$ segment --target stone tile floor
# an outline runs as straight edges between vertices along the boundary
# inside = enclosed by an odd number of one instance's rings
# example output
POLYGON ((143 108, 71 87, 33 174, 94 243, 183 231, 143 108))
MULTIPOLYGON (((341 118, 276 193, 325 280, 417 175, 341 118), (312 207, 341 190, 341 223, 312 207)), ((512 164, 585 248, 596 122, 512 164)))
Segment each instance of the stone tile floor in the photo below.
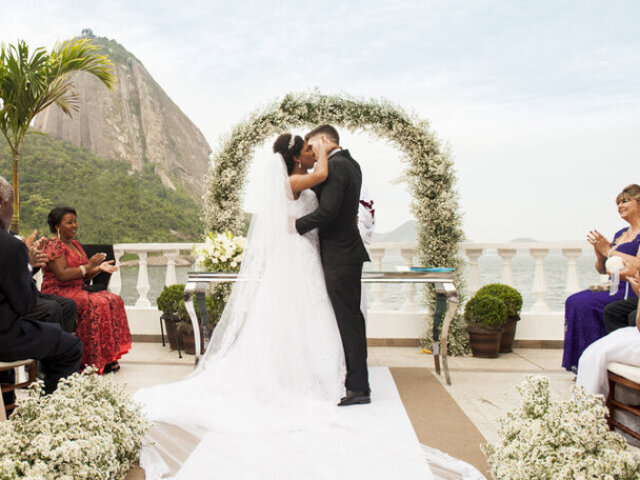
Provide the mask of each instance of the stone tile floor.
MULTIPOLYGON (((497 440, 497 419, 519 405, 520 398, 516 388, 530 373, 549 376, 553 396, 558 399, 569 398, 571 388, 574 384, 574 375, 561 368, 562 349, 516 349, 512 354, 502 354, 498 359, 482 359, 470 357, 450 357, 449 362, 452 385, 445 388, 483 435, 488 442, 497 440)), ((115 381, 126 383, 128 392, 133 393, 143 387, 182 379, 193 370, 194 356, 183 354, 183 359, 179 359, 177 352, 153 343, 135 343, 131 352, 121 360, 122 369, 112 377, 115 381)), ((369 347, 369 365, 374 366, 405 367, 423 367, 435 372, 432 356, 420 353, 420 349, 409 347, 369 347)))

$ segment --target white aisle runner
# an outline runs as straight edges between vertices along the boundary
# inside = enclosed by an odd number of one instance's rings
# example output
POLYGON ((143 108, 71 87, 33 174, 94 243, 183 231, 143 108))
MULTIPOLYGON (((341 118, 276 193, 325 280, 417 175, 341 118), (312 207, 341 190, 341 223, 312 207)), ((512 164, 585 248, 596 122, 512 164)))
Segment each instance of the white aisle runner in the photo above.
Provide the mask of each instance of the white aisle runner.
POLYGON ((234 480, 238 479, 265 480, 316 480, 389 480, 393 479, 432 480, 432 475, 388 368, 379 367, 369 369, 373 404, 336 408, 335 416, 326 424, 314 425, 283 433, 256 432, 256 434, 208 433, 203 438, 191 458, 201 458, 206 455, 209 467, 204 472, 201 464, 195 466, 188 460, 175 478, 183 480, 234 480))

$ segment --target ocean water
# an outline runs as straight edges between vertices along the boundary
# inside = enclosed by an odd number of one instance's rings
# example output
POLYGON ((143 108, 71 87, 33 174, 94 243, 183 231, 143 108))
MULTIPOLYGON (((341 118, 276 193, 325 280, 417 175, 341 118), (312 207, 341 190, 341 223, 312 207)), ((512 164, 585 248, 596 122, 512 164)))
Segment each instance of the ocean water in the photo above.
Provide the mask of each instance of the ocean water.
MULTIPOLYGON (((567 259, 558 251, 551 250, 545 259, 546 303, 552 311, 563 311, 566 296, 567 259)), ((523 310, 529 310, 535 302, 533 291, 534 259, 524 250, 512 258, 512 271, 513 285, 523 296, 523 310)), ((489 251, 478 259, 480 285, 496 282, 500 282, 502 273, 502 259, 497 254, 489 251)), ((578 260, 578 276, 580 288, 585 290, 590 285, 599 283, 600 279, 594 267, 595 257, 592 252, 585 252, 578 260)), ((138 272, 138 266, 131 266, 121 268, 122 289, 120 293, 127 305, 133 305, 139 296, 136 288, 138 272)), ((150 290, 147 296, 154 306, 163 287, 166 269, 164 266, 148 266, 150 290)), ((398 308, 403 302, 402 284, 385 287, 384 302, 392 305, 392 309, 398 308)), ((404 261, 397 252, 392 252, 383 259, 382 270, 395 270, 397 266, 403 265, 404 261)), ((193 267, 176 267, 177 283, 186 283, 188 273, 193 267)), ((371 264, 366 264, 364 269, 371 269, 371 264)), ((416 301, 421 297, 418 291, 416 301)))

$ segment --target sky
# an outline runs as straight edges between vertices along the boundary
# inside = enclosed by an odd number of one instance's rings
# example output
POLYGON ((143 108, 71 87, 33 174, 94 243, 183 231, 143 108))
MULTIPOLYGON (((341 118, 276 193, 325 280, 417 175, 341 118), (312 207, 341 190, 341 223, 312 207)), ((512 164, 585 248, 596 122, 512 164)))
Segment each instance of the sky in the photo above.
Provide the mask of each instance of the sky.
MULTIPOLYGON (((115 39, 135 55, 172 99, 202 131, 214 151, 234 125, 288 93, 317 91, 328 94, 345 94, 361 99, 386 98, 414 116, 426 120, 453 157, 466 238, 471 241, 505 241, 524 237, 547 241, 582 240, 593 227, 610 236, 625 224, 617 214, 614 198, 624 186, 640 181, 637 169, 640 151, 640 2, 611 0, 493 0, 339 1, 308 2, 264 0, 248 1, 183 1, 0 0, 0 43, 13 43, 22 38, 32 47, 47 46, 79 34, 83 28, 91 28, 95 35, 115 39)), ((386 233, 411 218, 411 195, 399 179, 407 165, 397 150, 380 140, 358 132, 342 132, 342 143, 362 165, 364 181, 376 203, 377 231, 386 233)), ((255 175, 249 175, 244 206, 251 211, 255 175)), ((269 154, 269 141, 255 154, 254 163, 269 154)))

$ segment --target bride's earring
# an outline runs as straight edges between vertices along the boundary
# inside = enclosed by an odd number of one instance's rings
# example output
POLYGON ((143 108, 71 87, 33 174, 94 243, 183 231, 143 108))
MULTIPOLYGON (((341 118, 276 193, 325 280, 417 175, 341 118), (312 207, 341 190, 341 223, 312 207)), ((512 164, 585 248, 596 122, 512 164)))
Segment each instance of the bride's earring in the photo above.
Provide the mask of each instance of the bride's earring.
POLYGON ((59 241, 61 239, 60 234, 60 232, 58 228, 57 231, 57 237, 59 241))
POLYGON ((300 168, 302 168, 301 162, 298 162, 299 169, 300 168))

